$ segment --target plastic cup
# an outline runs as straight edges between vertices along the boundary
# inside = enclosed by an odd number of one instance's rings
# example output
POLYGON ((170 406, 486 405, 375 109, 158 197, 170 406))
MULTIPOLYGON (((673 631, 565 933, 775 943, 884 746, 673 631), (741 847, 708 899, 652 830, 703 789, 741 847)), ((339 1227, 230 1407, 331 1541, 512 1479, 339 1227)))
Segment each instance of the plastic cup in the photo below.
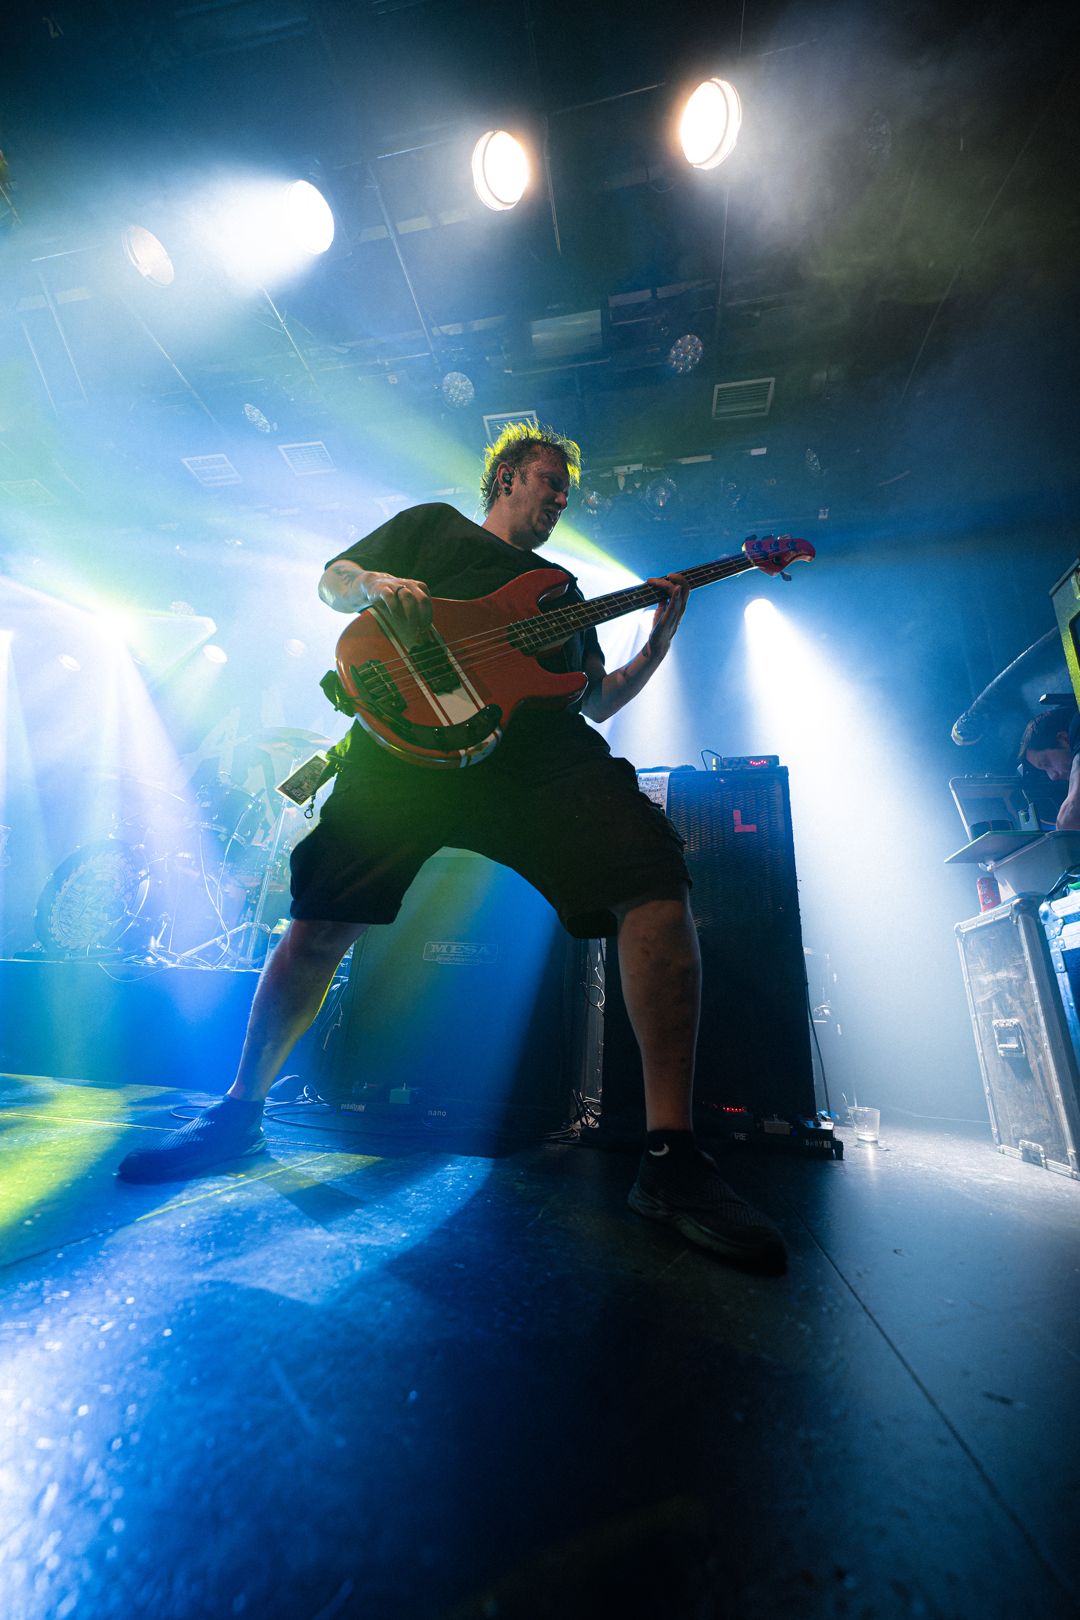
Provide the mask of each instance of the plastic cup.
POLYGON ((879 1141, 880 1112, 877 1108, 867 1107, 852 1107, 850 1113, 855 1132, 856 1142, 875 1144, 879 1141))

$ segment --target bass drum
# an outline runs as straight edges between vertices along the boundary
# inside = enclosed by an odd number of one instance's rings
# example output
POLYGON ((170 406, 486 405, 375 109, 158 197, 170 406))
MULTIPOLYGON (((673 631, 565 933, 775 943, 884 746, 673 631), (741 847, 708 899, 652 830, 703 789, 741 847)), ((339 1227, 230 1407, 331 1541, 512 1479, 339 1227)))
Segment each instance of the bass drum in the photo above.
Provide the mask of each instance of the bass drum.
POLYGON ((212 832, 226 849, 235 844, 248 845, 264 830, 265 814, 261 800, 221 777, 217 782, 203 784, 196 793, 196 824, 212 832))
POLYGON ((45 949, 65 955, 83 955, 98 952, 143 953, 156 947, 168 924, 166 861, 149 858, 143 846, 109 838, 79 847, 53 871, 38 900, 35 917, 37 935, 45 949))

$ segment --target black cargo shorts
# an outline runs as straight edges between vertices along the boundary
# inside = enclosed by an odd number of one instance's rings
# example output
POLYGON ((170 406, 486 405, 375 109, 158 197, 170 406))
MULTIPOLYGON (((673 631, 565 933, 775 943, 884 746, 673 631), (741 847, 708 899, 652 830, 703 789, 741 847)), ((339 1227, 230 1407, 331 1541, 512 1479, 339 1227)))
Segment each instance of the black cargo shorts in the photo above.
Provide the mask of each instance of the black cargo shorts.
POLYGON ((445 846, 470 850, 514 869, 546 897, 571 935, 584 939, 615 933, 614 908, 645 899, 680 897, 690 886, 681 837, 664 813, 639 790, 633 765, 612 755, 594 732, 589 746, 576 751, 501 745, 489 759, 464 769, 433 769, 400 760, 366 739, 351 749, 313 831, 296 845, 292 855, 292 917, 381 925, 394 921, 408 887, 426 859, 445 846))

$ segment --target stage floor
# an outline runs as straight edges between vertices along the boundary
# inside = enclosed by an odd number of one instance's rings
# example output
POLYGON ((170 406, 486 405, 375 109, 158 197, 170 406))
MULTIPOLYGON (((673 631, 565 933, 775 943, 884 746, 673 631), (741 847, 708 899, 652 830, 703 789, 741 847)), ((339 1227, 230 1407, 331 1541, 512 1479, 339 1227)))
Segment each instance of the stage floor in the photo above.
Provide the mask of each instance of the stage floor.
POLYGON ((783 1279, 745 1277, 636 1217, 625 1205, 633 1160, 573 1145, 541 1146, 491 1159, 433 1147, 383 1153, 331 1131, 272 1123, 270 1155, 237 1172, 161 1188, 124 1186, 112 1176, 119 1154, 167 1123, 175 1092, 11 1075, 0 1079, 4 1280, 0 1340, 0 1612, 8 1620, 153 1616, 157 1620, 288 1620, 649 1616, 651 1620, 926 1616, 984 1620, 1074 1616, 1080 1603, 1080 1184, 995 1154, 987 1129, 915 1129, 884 1113, 880 1148, 848 1147, 842 1163, 725 1154, 726 1174, 785 1229, 792 1261, 783 1279))

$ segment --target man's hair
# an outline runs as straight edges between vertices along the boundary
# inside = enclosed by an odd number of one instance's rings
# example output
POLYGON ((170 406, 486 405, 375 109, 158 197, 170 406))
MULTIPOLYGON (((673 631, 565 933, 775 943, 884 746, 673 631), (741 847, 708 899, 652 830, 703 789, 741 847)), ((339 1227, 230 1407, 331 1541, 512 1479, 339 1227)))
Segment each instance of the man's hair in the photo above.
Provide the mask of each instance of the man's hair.
POLYGON ((1060 707, 1039 713, 1029 721, 1022 735, 1018 751, 1018 761, 1023 764, 1029 751, 1039 751, 1059 747, 1057 740, 1059 733, 1068 733, 1077 713, 1075 709, 1060 707))
POLYGON ((580 484, 581 454, 578 444, 545 425, 537 426, 529 421, 508 423, 493 444, 486 447, 480 484, 480 496, 485 513, 489 513, 498 496, 496 475, 499 465, 505 463, 515 470, 522 469, 546 448, 556 452, 564 459, 572 487, 580 484))

